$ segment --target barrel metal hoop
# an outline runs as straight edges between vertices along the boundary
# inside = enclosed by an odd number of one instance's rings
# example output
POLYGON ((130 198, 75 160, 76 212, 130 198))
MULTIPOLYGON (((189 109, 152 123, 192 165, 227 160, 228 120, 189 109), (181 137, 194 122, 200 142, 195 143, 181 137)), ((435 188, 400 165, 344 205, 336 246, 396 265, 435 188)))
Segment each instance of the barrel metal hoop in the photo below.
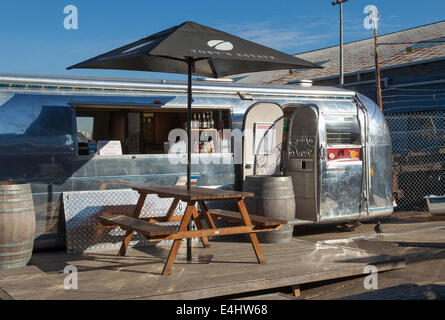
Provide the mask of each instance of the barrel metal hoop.
MULTIPOLYGON (((266 190, 277 191, 277 189, 280 190, 292 190, 293 193, 293 187, 285 186, 287 187, 278 186, 268 187, 260 186, 262 187, 253 188, 249 188, 249 190, 266 190)), ((255 191, 250 191, 253 192, 255 191)))
POLYGON ((0 244, 0 248, 9 247, 23 246, 31 244, 32 245, 34 241, 32 240, 24 240, 26 241, 15 242, 11 242, 3 244, 0 244))
POLYGON ((19 196, 26 196, 30 198, 32 198, 32 193, 28 192, 10 192, 0 191, 0 197, 4 197, 19 196))
POLYGON ((29 192, 30 190, 30 186, 26 184, 18 185, 1 185, 0 183, 0 192, 5 191, 7 192, 12 191, 20 191, 29 192))
POLYGON ((21 198, 5 199, 0 199, 0 203, 14 203, 21 202, 32 201, 34 200, 30 197, 25 197, 27 198, 21 198))
POLYGON ((256 195, 256 196, 251 198, 251 199, 255 199, 272 200, 289 199, 294 199, 295 197, 294 195, 282 196, 266 197, 264 197, 256 195))
POLYGON ((6 257, 4 256, 10 256, 26 254, 30 254, 31 252, 31 251, 29 248, 28 250, 24 250, 16 252, 2 253, 0 253, 0 256, 6 257))
POLYGON ((34 211, 34 206, 28 206, 30 207, 19 208, 15 208, 4 210, 0 209, 0 214, 5 213, 5 214, 10 213, 19 213, 27 211, 34 211))
POLYGON ((286 182, 291 181, 289 176, 270 176, 264 175, 266 176, 260 175, 252 175, 254 176, 250 176, 246 177, 246 181, 261 181, 282 182, 286 182))
POLYGON ((13 268, 22 266, 27 263, 30 259, 30 257, 24 257, 26 258, 22 258, 8 261, 4 262, 0 262, 0 269, 5 268, 1 266, 3 265, 7 267, 6 268, 13 268))

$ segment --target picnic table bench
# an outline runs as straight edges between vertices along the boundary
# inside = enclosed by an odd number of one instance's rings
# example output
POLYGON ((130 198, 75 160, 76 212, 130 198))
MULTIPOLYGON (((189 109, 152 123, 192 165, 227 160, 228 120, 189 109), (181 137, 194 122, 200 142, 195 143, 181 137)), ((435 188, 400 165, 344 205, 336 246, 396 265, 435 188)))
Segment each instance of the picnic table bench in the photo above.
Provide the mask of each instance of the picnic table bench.
POLYGON ((148 241, 174 240, 162 273, 164 275, 170 274, 172 267, 180 246, 182 239, 193 238, 201 238, 204 247, 210 247, 208 237, 236 234, 248 234, 253 248, 259 263, 266 263, 257 238, 256 233, 276 230, 280 229, 282 224, 287 224, 284 220, 249 214, 244 203, 244 198, 254 196, 254 193, 236 191, 222 190, 199 187, 192 187, 188 192, 185 186, 162 186, 136 187, 132 189, 140 193, 139 199, 132 216, 120 214, 104 215, 99 216, 100 222, 105 225, 115 225, 127 231, 118 254, 124 257, 134 231, 146 237, 148 241), (175 198, 165 216, 143 218, 139 217, 146 198, 147 194, 155 194, 161 198, 175 198), (239 211, 230 211, 218 209, 209 210, 204 201, 213 200, 235 200, 239 211), (241 226, 221 227, 215 227, 214 218, 235 222, 241 222, 241 226), (180 200, 188 203, 183 215, 175 216, 174 212, 180 200), (174 222, 181 221, 178 229, 159 225, 160 222, 174 222), (186 230, 191 218, 195 221, 197 230, 186 230), (206 221, 208 228, 204 228, 202 220, 206 221), (199 203, 200 211, 196 210, 196 203, 199 203))

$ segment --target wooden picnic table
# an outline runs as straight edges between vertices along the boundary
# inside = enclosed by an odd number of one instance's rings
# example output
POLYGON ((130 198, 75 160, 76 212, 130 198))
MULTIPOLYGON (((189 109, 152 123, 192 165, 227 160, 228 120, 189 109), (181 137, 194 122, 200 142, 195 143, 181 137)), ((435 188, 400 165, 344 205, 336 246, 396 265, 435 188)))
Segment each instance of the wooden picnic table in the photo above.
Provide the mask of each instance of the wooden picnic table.
POLYGON ((265 261, 256 233, 281 229, 282 224, 288 223, 282 220, 249 214, 244 203, 244 198, 254 196, 254 193, 236 191, 213 189, 201 187, 193 187, 188 191, 185 186, 147 186, 132 188, 140 194, 136 207, 132 215, 103 215, 98 217, 104 225, 116 225, 127 231, 118 254, 120 257, 125 255, 134 231, 143 235, 150 241, 174 240, 162 272, 163 276, 170 274, 172 268, 182 240, 190 238, 200 238, 205 248, 211 247, 207 237, 237 234, 248 234, 257 259, 259 263, 265 263, 265 261), (144 218, 139 217, 148 194, 155 194, 161 198, 175 198, 165 216, 144 218), (235 200, 239 211, 230 211, 218 209, 209 210, 204 202, 211 200, 235 200), (222 218, 231 221, 241 222, 241 226, 223 227, 215 227, 214 218, 218 219, 222 218), (173 215, 180 201, 186 202, 187 206, 183 215, 173 215), (181 221, 177 230, 170 227, 158 225, 162 222, 174 222, 181 221), (195 222, 197 230, 187 230, 188 225, 192 218, 195 222), (204 228, 202 220, 206 221, 208 228, 204 228), (197 202, 200 208, 199 213, 196 207, 197 202))

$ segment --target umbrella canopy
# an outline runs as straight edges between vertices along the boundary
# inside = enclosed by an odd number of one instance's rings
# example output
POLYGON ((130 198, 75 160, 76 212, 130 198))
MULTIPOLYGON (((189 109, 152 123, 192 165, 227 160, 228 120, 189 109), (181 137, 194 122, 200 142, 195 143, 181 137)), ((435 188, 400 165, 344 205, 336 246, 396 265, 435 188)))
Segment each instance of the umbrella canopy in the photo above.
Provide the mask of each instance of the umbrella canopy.
POLYGON ((67 69, 79 68, 113 69, 147 71, 188 74, 187 58, 192 57, 194 61, 194 70, 192 74, 217 78, 224 76, 242 73, 283 69, 310 68, 321 68, 320 66, 304 60, 232 35, 194 22, 185 22, 185 23, 157 33, 70 67, 67 69))

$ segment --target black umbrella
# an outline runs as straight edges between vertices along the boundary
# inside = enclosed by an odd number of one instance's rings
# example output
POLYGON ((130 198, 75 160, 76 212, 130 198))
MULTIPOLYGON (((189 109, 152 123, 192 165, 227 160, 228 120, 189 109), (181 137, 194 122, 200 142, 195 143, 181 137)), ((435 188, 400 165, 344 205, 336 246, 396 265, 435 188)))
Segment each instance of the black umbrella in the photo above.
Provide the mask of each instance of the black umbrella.
MULTIPOLYGON (((69 67, 66 69, 81 68, 132 70, 188 74, 188 105, 187 128, 191 128, 191 119, 192 83, 191 78, 192 74, 217 78, 224 76, 236 74, 271 70, 303 68, 321 68, 320 66, 304 60, 232 35, 194 22, 184 22, 183 24, 173 27, 80 63, 69 67)), ((191 143, 188 143, 187 189, 190 190, 191 156, 191 143)), ((191 141, 191 130, 187 129, 189 142, 191 141)))
MULTIPOLYGON (((322 68, 315 64, 235 36, 194 22, 187 22, 160 32, 67 68, 110 69, 148 71, 188 74, 188 95, 187 130, 188 137, 187 190, 190 190, 191 158, 191 130, 192 74, 217 78, 224 76, 243 73, 283 69, 322 68)), ((191 259, 191 241, 187 238, 187 259, 191 259)))

